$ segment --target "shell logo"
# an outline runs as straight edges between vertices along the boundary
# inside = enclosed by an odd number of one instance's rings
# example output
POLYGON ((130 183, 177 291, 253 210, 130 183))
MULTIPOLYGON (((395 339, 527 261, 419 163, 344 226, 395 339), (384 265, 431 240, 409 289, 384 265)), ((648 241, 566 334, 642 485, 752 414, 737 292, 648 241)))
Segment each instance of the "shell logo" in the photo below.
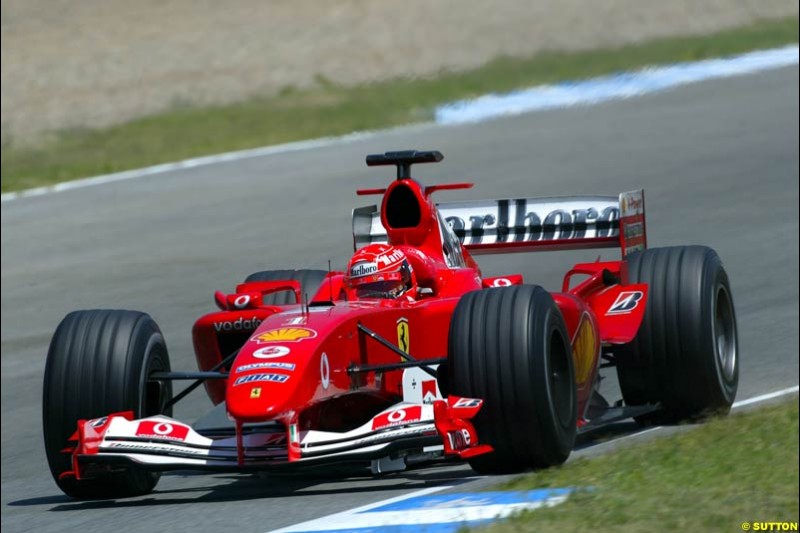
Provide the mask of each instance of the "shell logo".
POLYGON ((287 328, 280 328, 269 330, 259 335, 254 339, 259 343, 282 342, 298 342, 307 339, 313 338, 317 336, 317 332, 313 329, 300 327, 289 327, 287 328))
POLYGON ((573 344, 573 355, 576 381, 580 386, 584 384, 589 377, 595 364, 597 347, 594 329, 588 320, 584 317, 582 320, 573 344))

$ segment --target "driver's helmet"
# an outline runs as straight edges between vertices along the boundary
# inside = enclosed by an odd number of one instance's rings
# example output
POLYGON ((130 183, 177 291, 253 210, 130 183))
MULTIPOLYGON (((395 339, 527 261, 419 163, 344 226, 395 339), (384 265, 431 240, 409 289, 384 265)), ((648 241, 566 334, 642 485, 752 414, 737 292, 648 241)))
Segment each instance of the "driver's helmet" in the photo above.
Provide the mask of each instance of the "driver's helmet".
POLYGON ((395 299, 404 295, 412 300, 416 295, 416 281, 411 267, 405 253, 401 250, 393 246, 385 244, 371 244, 357 251, 348 263, 345 279, 346 286, 353 292, 356 298, 374 298, 395 299))

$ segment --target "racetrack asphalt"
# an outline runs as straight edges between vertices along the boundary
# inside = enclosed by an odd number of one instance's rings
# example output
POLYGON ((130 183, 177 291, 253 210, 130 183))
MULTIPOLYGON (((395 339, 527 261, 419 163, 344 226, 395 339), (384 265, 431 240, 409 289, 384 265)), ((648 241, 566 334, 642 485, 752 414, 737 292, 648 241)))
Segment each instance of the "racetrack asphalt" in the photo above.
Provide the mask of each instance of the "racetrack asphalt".
MULTIPOLYGON (((128 500, 79 502, 63 497, 48 473, 41 435, 41 388, 48 341, 60 319, 72 309, 103 307, 138 309, 151 313, 165 333, 174 369, 194 369, 189 328, 197 317, 213 309, 213 290, 229 291, 251 272, 272 268, 326 268, 328 259, 341 269, 351 252, 350 209, 368 203, 354 195, 355 188, 382 186, 394 177, 391 169, 366 169, 364 154, 404 148, 439 149, 446 155, 444 163, 414 167, 424 183, 475 180, 474 190, 439 194, 440 201, 449 199, 615 193, 641 187, 646 189, 649 245, 708 244, 718 251, 729 273, 738 317, 741 361, 740 400, 798 384, 798 69, 793 67, 743 77, 707 82, 645 97, 594 106, 516 116, 473 125, 400 129, 363 140, 304 151, 226 163, 2 203, 2 522, 3 531, 215 531, 264 532, 435 485, 468 482, 459 491, 486 485, 491 479, 468 481, 472 473, 465 466, 442 466, 378 478, 262 477, 247 475, 165 474, 153 495, 128 500)), ((615 256, 613 250, 562 253, 524 254, 479 258, 486 275, 522 272, 527 280, 555 290, 573 262, 615 256)), ((201 389, 177 406, 175 416, 190 423, 211 406, 201 389)), ((590 440, 581 454, 596 453, 590 440)))

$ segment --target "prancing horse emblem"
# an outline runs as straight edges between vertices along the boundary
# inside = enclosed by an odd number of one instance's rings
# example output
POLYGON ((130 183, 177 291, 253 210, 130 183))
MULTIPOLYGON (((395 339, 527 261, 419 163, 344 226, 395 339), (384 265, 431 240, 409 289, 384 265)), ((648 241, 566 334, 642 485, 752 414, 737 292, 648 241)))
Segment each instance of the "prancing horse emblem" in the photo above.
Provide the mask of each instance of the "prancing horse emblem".
POLYGON ((405 318, 400 318, 397 322, 397 327, 398 347, 404 352, 409 354, 409 329, 408 320, 405 318))

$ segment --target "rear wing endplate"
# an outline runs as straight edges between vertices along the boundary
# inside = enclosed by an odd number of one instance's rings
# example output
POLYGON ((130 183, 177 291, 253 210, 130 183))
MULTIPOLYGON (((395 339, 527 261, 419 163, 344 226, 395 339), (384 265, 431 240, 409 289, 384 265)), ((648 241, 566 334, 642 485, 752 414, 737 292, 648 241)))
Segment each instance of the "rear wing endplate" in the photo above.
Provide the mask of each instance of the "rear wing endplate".
MULTIPOLYGON (((523 199, 506 199, 470 202, 450 202, 437 204, 439 215, 448 224, 464 247, 474 254, 486 254, 548 250, 621 247, 623 256, 646 248, 646 231, 643 189, 621 193, 618 197, 610 196, 563 197, 523 199)), ((358 249, 371 243, 387 243, 387 233, 382 225, 377 207, 373 205, 354 209, 353 214, 353 231, 355 248, 358 249)))

